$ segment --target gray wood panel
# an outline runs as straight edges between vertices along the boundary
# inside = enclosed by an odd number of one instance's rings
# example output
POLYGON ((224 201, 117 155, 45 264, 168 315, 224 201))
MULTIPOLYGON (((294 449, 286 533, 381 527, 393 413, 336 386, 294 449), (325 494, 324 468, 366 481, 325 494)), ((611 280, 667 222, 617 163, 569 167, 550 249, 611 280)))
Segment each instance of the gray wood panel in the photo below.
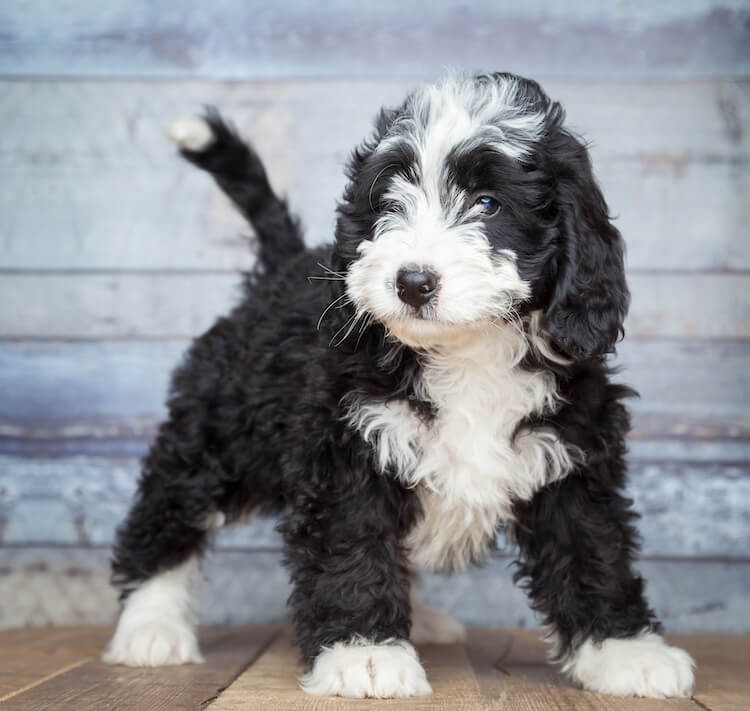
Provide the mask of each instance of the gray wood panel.
MULTIPOLYGON (((303 216, 310 244, 331 240, 335 205, 344 184, 343 163, 350 149, 369 133, 372 116, 381 104, 398 102, 412 81, 279 83, 0 81, 0 114, 7 117, 0 156, 0 171, 5 177, 0 196, 0 232, 3 236, 0 268, 41 270, 80 269, 244 269, 253 261, 242 234, 249 232, 210 180, 179 160, 163 132, 173 118, 211 102, 219 105, 256 144, 268 164, 273 182, 303 216)), ((632 269, 750 270, 750 241, 742 238, 750 221, 747 136, 750 132, 750 82, 714 81, 670 82, 549 82, 549 92, 565 100, 571 124, 592 142, 595 165, 611 207, 628 244, 628 263, 632 269)))
MULTIPOLYGON (((211 325, 216 317, 227 312, 240 296, 240 275, 230 273, 93 273, 6 273, 0 279, 0 338, 88 339, 157 338, 189 337, 201 333, 211 325)), ((630 337, 750 338, 750 274, 716 274, 650 273, 630 273, 629 278, 633 299, 625 330, 630 337)))
POLYGON ((355 9, 345 0, 273 3, 262 0, 183 1, 166 13, 156 0, 117 0, 76 2, 53 9, 43 0, 5 0, 0 10, 0 67, 13 74, 255 77, 432 75, 437 67, 448 66, 587 76, 682 76, 739 74, 750 70, 747 4, 739 0, 691 0, 663 3, 553 3, 537 0, 515 3, 459 2, 455 0, 361 3, 355 9))
MULTIPOLYGON (((111 623, 117 614, 116 594, 109 585, 108 550, 39 548, 0 549, 0 628, 25 624, 38 626, 53 624, 111 623)), ((670 633, 705 632, 746 633, 750 631, 750 600, 746 592, 750 583, 750 563, 742 562, 646 559, 637 566, 648 582, 647 593, 653 606, 670 633)), ((288 578, 277 553, 250 553, 225 551, 209 555, 204 565, 199 608, 200 619, 205 624, 218 623, 275 622, 286 618, 285 603, 289 593, 288 578)), ((512 583, 511 559, 500 557, 486 566, 450 576, 423 574, 419 586, 426 602, 441 607, 467 623, 484 626, 537 626, 538 621, 530 610, 523 592, 512 583)))
MULTIPOLYGON (((113 542, 115 528, 124 519, 134 494, 140 469, 138 459, 133 457, 18 457, 0 456, 0 545, 82 545, 109 546, 113 542)), ((745 503, 750 497, 750 466, 747 459, 717 463, 694 461, 644 460, 633 454, 630 461, 630 478, 628 493, 643 516, 639 524, 644 554, 650 556, 750 558, 750 522, 745 503)), ((280 550, 281 543, 271 519, 256 517, 247 524, 228 527, 217 536, 216 546, 222 550, 280 550)))
MULTIPOLYGON (((169 375, 187 345, 184 341, 122 342, 4 342, 0 346, 0 437, 13 440, 66 440, 149 437, 164 414, 164 401, 169 375)), ((618 361, 624 368, 618 379, 637 388, 642 398, 631 402, 638 437, 685 436, 731 438, 750 438, 750 420, 747 407, 750 379, 747 363, 750 347, 749 341, 625 341, 620 347, 618 361)))

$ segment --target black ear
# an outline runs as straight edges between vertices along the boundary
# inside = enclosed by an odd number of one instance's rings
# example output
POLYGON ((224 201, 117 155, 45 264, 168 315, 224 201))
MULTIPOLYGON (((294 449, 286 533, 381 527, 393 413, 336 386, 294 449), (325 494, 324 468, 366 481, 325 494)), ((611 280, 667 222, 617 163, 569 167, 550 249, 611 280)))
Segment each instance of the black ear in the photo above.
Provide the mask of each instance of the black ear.
POLYGON ((354 323, 355 311, 353 304, 345 297, 346 286, 343 278, 352 263, 358 256, 357 247, 366 239, 370 239, 377 216, 378 193, 379 189, 377 182, 391 164, 391 154, 385 155, 379 160, 373 158, 373 154, 403 109, 381 109, 375 120, 374 133, 352 151, 346 166, 347 183, 342 198, 337 207, 337 219, 334 244, 330 256, 330 267, 338 277, 330 281, 331 300, 338 305, 326 315, 326 325, 333 329, 334 337, 332 341, 338 348, 353 350, 360 346, 366 346, 371 331, 382 332, 382 328, 376 324, 369 326, 363 331, 358 327, 349 329, 349 324, 354 323))
POLYGON ((616 342, 623 334, 623 324, 629 305, 629 295, 624 272, 624 246, 618 230, 611 224, 606 203, 594 178, 588 153, 583 144, 572 135, 560 127, 555 127, 548 136, 546 146, 556 185, 557 229, 560 243, 556 268, 555 283, 542 323, 558 349, 576 361, 613 351, 616 342))
POLYGON ((334 268, 345 272, 349 264, 357 255, 356 249, 360 242, 371 234, 376 215, 377 195, 376 184, 391 160, 384 156, 383 161, 371 160, 372 156, 403 108, 393 109, 382 108, 376 118, 373 133, 353 150, 348 159, 345 171, 348 179, 342 198, 337 207, 337 222, 334 245, 334 268))

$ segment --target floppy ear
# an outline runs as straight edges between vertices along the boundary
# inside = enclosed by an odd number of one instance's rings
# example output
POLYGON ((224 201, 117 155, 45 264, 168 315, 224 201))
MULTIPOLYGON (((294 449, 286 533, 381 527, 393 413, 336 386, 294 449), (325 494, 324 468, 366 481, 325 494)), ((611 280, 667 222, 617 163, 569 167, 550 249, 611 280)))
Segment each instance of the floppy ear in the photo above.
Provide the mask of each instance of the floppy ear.
POLYGON ((349 263, 357 257, 356 247, 370 235, 375 218, 374 193, 373 188, 384 167, 369 160, 402 109, 390 109, 382 108, 376 118, 373 134, 356 147, 349 156, 345 171, 348 179, 342 198, 337 207, 337 219, 333 255, 333 268, 343 272, 348 268, 349 263))
POLYGON ((543 325, 558 349, 576 361, 613 351, 616 342, 623 334, 623 322, 629 306, 629 295, 625 278, 623 258, 624 247, 620 234, 610 221, 607 206, 593 175, 587 150, 580 141, 562 128, 557 128, 548 138, 549 157, 556 180, 557 228, 560 242, 555 281, 549 304, 544 315, 543 325))
POLYGON ((330 281, 331 299, 338 304, 326 317, 327 325, 334 328, 336 338, 332 339, 340 349, 355 348, 361 344, 367 345, 369 331, 382 330, 377 324, 364 327, 364 331, 357 327, 348 328, 348 324, 355 323, 355 308, 346 295, 346 284, 343 278, 347 273, 351 264, 359 255, 357 247, 366 239, 370 239, 376 217, 377 193, 374 188, 378 178, 383 173, 383 167, 375 161, 370 160, 377 147, 402 109, 382 109, 376 118, 373 134, 353 150, 346 165, 347 184, 342 198, 337 207, 337 219, 334 242, 330 257, 330 266, 337 278, 330 281))

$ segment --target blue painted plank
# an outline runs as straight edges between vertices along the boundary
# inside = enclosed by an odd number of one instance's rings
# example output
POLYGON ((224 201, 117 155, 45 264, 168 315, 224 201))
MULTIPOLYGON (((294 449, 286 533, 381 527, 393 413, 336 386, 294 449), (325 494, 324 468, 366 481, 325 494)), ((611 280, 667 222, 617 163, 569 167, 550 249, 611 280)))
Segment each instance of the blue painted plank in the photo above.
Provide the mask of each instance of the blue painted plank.
MULTIPOLYGON (((135 492, 139 471, 139 460, 131 457, 18 457, 0 456, 0 545, 46 545, 57 544, 107 546, 113 542, 115 528, 124 519, 135 492)), ((750 465, 747 460, 720 463, 660 460, 645 461, 631 455, 628 492, 642 516, 639 526, 646 556, 750 558, 750 519, 746 504, 750 499, 750 465)), ((272 519, 257 517, 245 524, 228 527, 217 536, 216 545, 221 550, 247 550, 280 549, 281 542, 272 519)))
MULTIPOLYGON (((0 339, 59 339, 188 338, 209 328, 217 317, 228 312, 240 297, 240 275, 231 273, 169 273, 84 274, 28 273, 7 273, 0 278, 0 339)), ((633 301, 625 327, 629 337, 688 338, 750 338, 750 274, 719 274, 649 273, 631 272, 628 277, 633 301)))
MULTIPOLYGON (((187 346, 186 341, 52 342, 0 342, 0 436, 7 441, 38 441, 151 437, 159 421, 165 416, 164 403, 169 375, 187 346)), ((631 401, 638 437, 685 436, 750 439, 750 419, 746 405, 750 397, 750 372, 747 367, 750 341, 640 341, 633 339, 620 344, 618 363, 624 367, 617 379, 638 388, 642 398, 631 401)))
MULTIPOLYGON (((113 622, 118 612, 116 593, 109 585, 108 550, 56 549, 38 547, 0 550, 0 628, 25 625, 39 626, 113 622)), ((738 634, 750 632, 750 563, 738 562, 644 559, 637 566, 648 582, 647 595, 669 633, 720 632, 738 634)), ((286 601, 290 591, 287 574, 277 553, 219 552, 208 556, 204 564, 198 612, 202 623, 276 622, 286 618, 286 601)), ((485 567, 450 576, 425 574, 417 586, 426 603, 440 607, 467 623, 485 627, 500 626, 538 627, 539 620, 530 609, 523 591, 513 584, 510 558, 498 558, 485 567)))
MULTIPOLYGON (((242 235, 249 231, 209 178, 180 160, 163 133, 176 116, 216 103, 260 149, 274 183, 303 218, 309 243, 319 244, 332 240, 335 207, 344 187, 343 165, 348 152, 371 131, 372 118, 380 105, 400 102, 413 81, 274 83, 159 82, 5 82, 0 82, 0 116, 4 117, 0 171, 5 177, 0 195, 0 268, 19 270, 235 270, 252 264, 251 250, 242 235)), ((547 89, 566 104, 570 125, 591 141, 595 168, 627 244, 630 269, 750 270, 750 241, 737 238, 750 222, 748 179, 750 120, 750 81, 697 82, 549 82, 547 89)))
POLYGON ((665 2, 594 3, 583 0, 563 3, 535 0, 518 3, 462 2, 455 0, 360 3, 355 10, 347 0, 298 0, 293 3, 273 3, 266 0, 215 0, 209 3, 196 0, 167 4, 152 0, 80 1, 52 9, 45 0, 5 0, 0 8, 0 66, 5 73, 27 75, 60 75, 176 77, 194 76, 248 78, 317 77, 431 76, 446 66, 469 69, 510 70, 530 74, 593 76, 719 76, 748 74, 750 66, 747 4, 741 0, 689 0, 665 2))

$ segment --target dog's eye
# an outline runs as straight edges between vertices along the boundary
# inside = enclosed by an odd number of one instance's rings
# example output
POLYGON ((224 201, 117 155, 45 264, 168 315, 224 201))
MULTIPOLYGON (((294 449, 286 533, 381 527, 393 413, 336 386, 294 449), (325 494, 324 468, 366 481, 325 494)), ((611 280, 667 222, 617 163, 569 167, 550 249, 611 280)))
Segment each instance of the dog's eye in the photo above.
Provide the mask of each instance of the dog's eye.
POLYGON ((501 211, 501 205, 496 199, 488 195, 481 195, 476 199, 475 204, 482 207, 482 217, 492 217, 501 211))

